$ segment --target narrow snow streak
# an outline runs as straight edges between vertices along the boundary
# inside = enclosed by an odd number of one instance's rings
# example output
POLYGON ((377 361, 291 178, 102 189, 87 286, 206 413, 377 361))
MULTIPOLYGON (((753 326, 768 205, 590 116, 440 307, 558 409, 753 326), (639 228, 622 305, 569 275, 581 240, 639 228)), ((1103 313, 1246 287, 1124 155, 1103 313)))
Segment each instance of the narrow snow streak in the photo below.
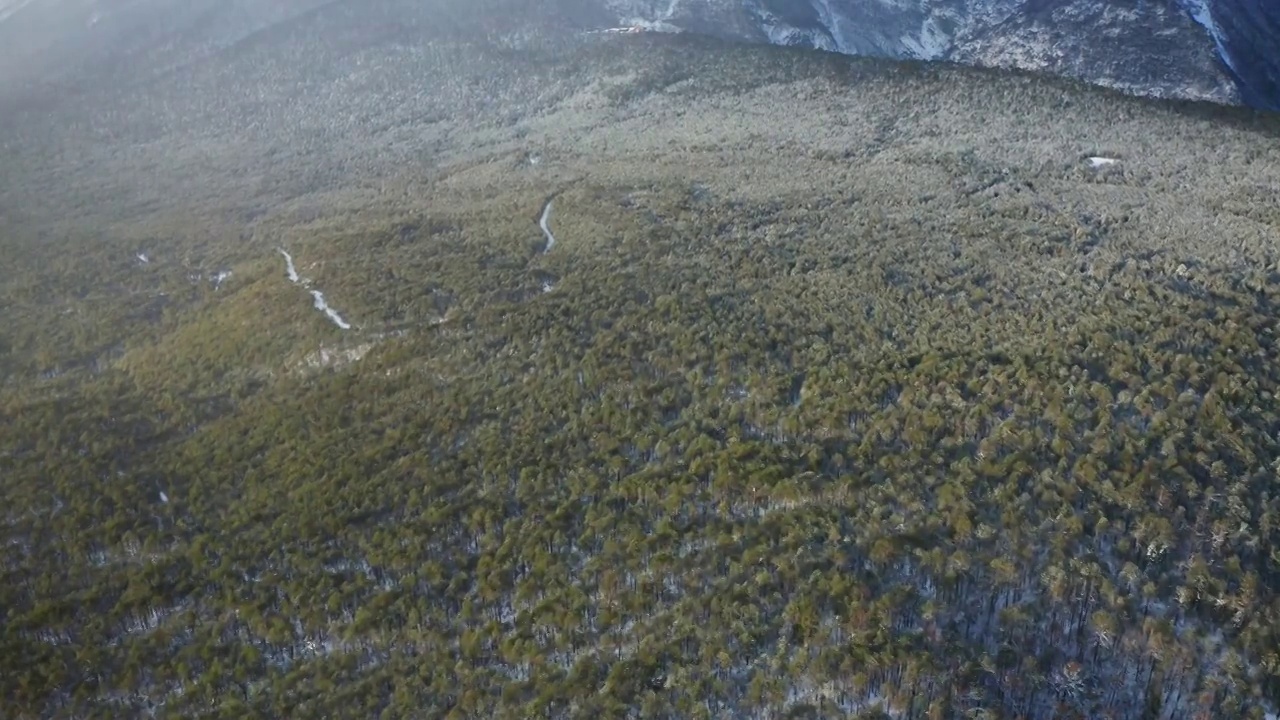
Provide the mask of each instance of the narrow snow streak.
MULTIPOLYGON (((349 330, 352 326, 343 319, 340 314, 328 305, 322 292, 315 290, 311 290, 315 308, 325 313, 335 325, 344 330, 349 330)), ((291 255, 282 248, 278 248, 279 253, 286 259, 286 269, 289 280, 296 284, 310 285, 310 281, 300 278, 291 255)))
POLYGON ((1180 4, 1183 8, 1193 19, 1207 31, 1213 41, 1221 59, 1231 70, 1236 71, 1237 67, 1229 52, 1224 39, 1225 35, 1213 16, 1210 0, 1180 0, 1180 4))
POLYGON ((323 312, 340 328, 344 330, 351 330, 351 325, 344 320, 336 311, 327 304, 322 292, 313 289, 311 292, 314 298, 314 304, 317 309, 323 312))
POLYGON ((148 264, 150 261, 148 256, 144 253, 139 253, 135 256, 141 264, 148 264))
POLYGON ((540 227, 547 239, 547 243, 543 251, 544 254, 550 251, 556 242, 555 238, 548 226, 548 222, 552 207, 552 201, 548 200, 543 209, 539 223, 540 227))
POLYGON ((286 269, 289 280, 295 284, 300 282, 300 278, 297 272, 292 256, 281 247, 279 251, 286 261, 286 269))

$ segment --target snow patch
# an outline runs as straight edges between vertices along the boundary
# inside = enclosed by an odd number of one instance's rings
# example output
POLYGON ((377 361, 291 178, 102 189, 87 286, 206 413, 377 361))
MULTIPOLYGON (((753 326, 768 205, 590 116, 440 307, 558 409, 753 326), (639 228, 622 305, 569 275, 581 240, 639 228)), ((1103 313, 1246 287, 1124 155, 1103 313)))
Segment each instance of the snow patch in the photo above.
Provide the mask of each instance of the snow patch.
POLYGON ((169 497, 165 492, 161 491, 159 493, 159 497, 162 503, 169 504, 169 497))
POLYGON ((224 282, 232 276, 232 271, 222 271, 215 274, 212 279, 215 290, 219 289, 224 282))
POLYGON ((137 253, 136 258, 140 264, 150 264, 150 259, 146 253, 137 253))
POLYGON ((542 291, 544 294, 552 292, 555 288, 554 284, 550 282, 544 282, 542 285, 542 291))
POLYGON ((339 367, 359 361, 373 348, 373 343, 365 343, 357 346, 341 350, 322 347, 315 352, 311 353, 304 358, 304 363, 309 367, 315 369, 326 367, 339 367))
POLYGON ((335 325, 344 330, 351 330, 351 325, 344 320, 335 310, 328 305, 324 297, 323 293, 317 290, 312 290, 311 293, 314 299, 315 308, 325 313, 335 325))
MULTIPOLYGON (((121 634, 128 635, 148 634, 158 628, 170 617, 190 606, 190 601, 185 601, 169 607, 153 607, 143 612, 133 612, 118 624, 117 628, 121 634)), ((109 642, 110 646, 120 643, 120 637, 114 637, 109 642)))
POLYGON ((547 242, 543 252, 544 254, 550 252, 557 241, 549 228, 548 223, 552 207, 552 201, 548 200, 543 209, 539 222, 539 226, 545 235, 547 242))
POLYGON ((669 31, 673 32, 676 30, 668 30, 669 26, 662 24, 641 20, 634 20, 639 24, 622 27, 607 28, 600 30, 588 31, 587 34, 606 34, 610 35, 621 34, 637 34, 654 31, 669 31))
POLYGON ((838 48, 836 43, 824 33, 818 30, 797 28, 786 23, 776 16, 761 9, 757 9, 757 22, 766 35, 770 44, 782 46, 807 46, 816 49, 831 52, 837 52, 838 48))
POLYGON ((1100 156, 1093 156, 1086 159, 1092 168, 1099 168, 1116 164, 1120 161, 1115 158, 1100 156))
POLYGON ((681 32, 681 28, 670 22, 676 15, 683 0, 668 0, 666 8, 661 10, 653 6, 657 4, 641 3, 638 8, 636 3, 621 2, 614 0, 606 3, 616 14, 623 26, 596 31, 613 34, 627 34, 650 31, 659 32, 681 32))

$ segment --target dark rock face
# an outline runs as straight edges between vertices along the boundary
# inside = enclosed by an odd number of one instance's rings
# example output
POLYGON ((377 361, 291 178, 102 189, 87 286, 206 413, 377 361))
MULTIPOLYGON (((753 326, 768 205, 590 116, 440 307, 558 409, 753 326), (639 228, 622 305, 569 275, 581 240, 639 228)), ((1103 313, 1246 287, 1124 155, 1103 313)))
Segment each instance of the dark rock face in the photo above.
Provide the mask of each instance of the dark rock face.
POLYGON ((1244 103, 1260 107, 1280 111, 1280 4, 1272 0, 1215 0, 1211 4, 1211 12, 1221 32, 1222 53, 1237 83, 1244 103))
POLYGON ((1227 69, 1218 56, 1212 38, 1174 3, 1151 0, 1059 0, 1052 2, 1028 2, 1006 20, 994 26, 975 29, 972 35, 958 42, 947 58, 976 65, 1020 68, 1073 77, 1134 94, 1235 103, 1241 98, 1227 69))

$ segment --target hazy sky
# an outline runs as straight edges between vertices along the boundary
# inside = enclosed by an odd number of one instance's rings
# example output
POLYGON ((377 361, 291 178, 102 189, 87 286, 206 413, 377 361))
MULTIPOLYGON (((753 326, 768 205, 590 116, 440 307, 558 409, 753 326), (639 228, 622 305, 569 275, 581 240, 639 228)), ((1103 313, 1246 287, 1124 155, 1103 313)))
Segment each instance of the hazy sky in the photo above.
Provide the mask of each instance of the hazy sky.
POLYGON ((32 0, 0 0, 0 21, 8 18, 13 13, 22 7, 34 1, 32 0))

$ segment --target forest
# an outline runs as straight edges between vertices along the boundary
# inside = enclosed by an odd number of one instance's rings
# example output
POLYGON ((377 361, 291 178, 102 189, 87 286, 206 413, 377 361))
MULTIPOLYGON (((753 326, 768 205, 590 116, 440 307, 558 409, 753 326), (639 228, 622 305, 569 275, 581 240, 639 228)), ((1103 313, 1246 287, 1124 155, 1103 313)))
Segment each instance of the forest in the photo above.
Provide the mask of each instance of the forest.
POLYGON ((505 0, 483 0, 429 27, 323 9, 285 31, 189 65, 46 98, 0 125, 0 637, 0 717, 25 718, 1240 718, 1276 720, 1280 691, 1280 116, 1199 104, 1155 101, 1027 74, 854 58, 672 35, 586 36, 496 26, 460 33, 505 0))

